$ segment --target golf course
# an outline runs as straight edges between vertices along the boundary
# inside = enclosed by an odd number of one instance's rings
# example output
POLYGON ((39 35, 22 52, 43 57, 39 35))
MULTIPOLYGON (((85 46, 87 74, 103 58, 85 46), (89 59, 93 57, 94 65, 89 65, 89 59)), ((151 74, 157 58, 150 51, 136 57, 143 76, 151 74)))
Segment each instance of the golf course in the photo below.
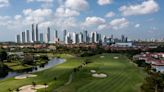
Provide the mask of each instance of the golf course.
POLYGON ((38 85, 45 85, 45 88, 39 89, 38 88, 37 92, 140 92, 140 87, 144 81, 144 79, 146 76, 142 69, 139 68, 133 63, 125 56, 120 54, 108 54, 104 53, 106 54, 102 54, 89 57, 77 57, 72 55, 66 54, 58 54, 54 56, 59 57, 65 59, 65 62, 61 64, 55 66, 46 70, 34 73, 33 74, 37 76, 18 80, 13 77, 2 80, 0 80, 0 92, 17 92, 16 89, 18 89, 22 87, 23 86, 30 85, 34 82, 38 85), (74 71, 75 68, 79 67, 79 66, 81 67, 77 70, 79 71, 74 71), (84 63, 87 59, 90 63, 84 63), (95 73, 97 77, 93 76, 95 73))

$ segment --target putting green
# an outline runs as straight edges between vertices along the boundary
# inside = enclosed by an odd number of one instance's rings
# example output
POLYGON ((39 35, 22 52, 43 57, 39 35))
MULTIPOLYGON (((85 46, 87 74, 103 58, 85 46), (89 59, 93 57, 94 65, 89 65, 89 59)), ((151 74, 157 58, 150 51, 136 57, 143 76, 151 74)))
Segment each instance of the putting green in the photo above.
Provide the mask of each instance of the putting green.
MULTIPOLYGON (((56 66, 46 70, 40 72, 34 73, 39 76, 33 78, 29 78, 21 80, 16 80, 13 78, 6 79, 4 80, 0 80, 0 92, 9 92, 8 89, 15 89, 21 87, 25 85, 31 85, 34 80, 37 84, 42 84, 47 83, 49 87, 47 88, 47 92, 52 92, 53 90, 57 90, 57 92, 139 92, 140 90, 140 86, 144 80, 145 74, 137 67, 132 63, 129 63, 129 61, 126 57, 119 54, 101 54, 102 55, 98 55, 88 58, 94 63, 91 63, 87 65, 82 69, 79 72, 73 73, 71 82, 67 85, 63 85, 69 81, 70 74, 72 73, 73 69, 74 68, 82 64, 85 58, 74 57, 67 55, 61 55, 60 57, 67 59, 65 63, 56 66), (92 77, 90 70, 96 70, 97 73, 103 73, 108 75, 108 77, 106 78, 100 79, 102 78, 96 78, 92 77), (114 59, 113 57, 117 57, 115 56, 119 57, 118 59, 114 59), (99 57, 103 55, 104 59, 99 57)), ((39 92, 44 92, 44 89, 40 89, 39 92)))

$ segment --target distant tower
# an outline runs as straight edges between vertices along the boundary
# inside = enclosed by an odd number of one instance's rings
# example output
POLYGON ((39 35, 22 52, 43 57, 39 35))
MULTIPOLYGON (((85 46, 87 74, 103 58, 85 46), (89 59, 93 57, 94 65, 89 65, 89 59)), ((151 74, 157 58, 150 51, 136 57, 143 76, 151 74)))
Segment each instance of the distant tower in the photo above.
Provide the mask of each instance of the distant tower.
POLYGON ((21 43, 21 39, 19 33, 16 37, 17 41, 17 43, 21 43))
POLYGON ((68 32, 65 37, 65 44, 69 44, 72 43, 71 36, 69 32, 68 32))
POLYGON ((59 31, 55 30, 55 37, 57 40, 58 36, 58 32, 59 31))
POLYGON ((64 30, 63 40, 65 43, 65 39, 67 38, 65 38, 67 34, 67 30, 64 30))
POLYGON ((35 35, 34 24, 32 24, 32 42, 35 42, 35 35))
POLYGON ((87 30, 83 32, 83 42, 87 43, 88 41, 88 34, 87 30))
POLYGON ((43 43, 44 42, 44 38, 43 33, 40 33, 40 42, 43 43))
POLYGON ((47 32, 47 43, 51 42, 50 41, 50 37, 51 39, 50 34, 50 27, 48 27, 47 32))
POLYGON ((38 24, 36 24, 36 42, 40 41, 39 40, 39 36, 38 29, 38 24))
POLYGON ((94 32, 91 32, 91 37, 90 35, 91 43, 94 43, 94 32))
POLYGON ((30 43, 30 35, 29 30, 26 30, 27 42, 28 43, 30 43))
POLYGON ((83 43, 84 41, 83 42, 84 38, 84 37, 83 33, 80 32, 79 36, 78 40, 79 38, 79 43, 83 43))
POLYGON ((25 32, 22 32, 22 43, 25 43, 26 41, 25 36, 25 32))

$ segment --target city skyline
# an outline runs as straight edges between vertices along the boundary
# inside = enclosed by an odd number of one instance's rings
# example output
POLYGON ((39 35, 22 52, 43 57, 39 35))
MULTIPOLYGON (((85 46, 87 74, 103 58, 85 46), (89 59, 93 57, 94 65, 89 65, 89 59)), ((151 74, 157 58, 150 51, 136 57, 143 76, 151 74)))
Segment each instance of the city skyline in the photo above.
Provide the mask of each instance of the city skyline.
POLYGON ((18 34, 14 37, 16 37, 15 42, 20 43, 51 43, 68 44, 88 44, 93 43, 102 44, 106 45, 104 44, 121 43, 130 43, 134 41, 130 41, 125 35, 120 35, 122 36, 118 38, 113 36, 114 35, 107 35, 109 34, 103 35, 101 33, 95 32, 94 31, 89 33, 87 30, 83 30, 82 32, 70 32, 65 29, 64 31, 63 29, 63 36, 61 35, 57 34, 59 33, 58 30, 51 30, 50 27, 47 27, 47 33, 42 33, 37 29, 39 29, 38 24, 32 24, 31 26, 31 30, 22 31, 21 34, 18 34), (63 40, 62 38, 63 37, 63 40))
MULTIPOLYGON (((89 0, 11 0, 1 0, 0 3, 0 42, 5 41, 15 41, 14 37, 18 34, 24 34, 23 31, 28 32, 27 30, 31 30, 31 24, 38 24, 39 28, 34 26, 34 30, 39 30, 35 36, 39 36, 34 39, 38 41, 40 34, 39 33, 47 34, 47 27, 50 27, 51 30, 58 30, 59 35, 63 34, 63 30, 79 33, 84 31, 82 30, 88 30, 88 32, 97 32, 103 34, 113 35, 119 38, 123 34, 127 36, 131 39, 163 39, 164 34, 162 25, 164 21, 162 17, 164 14, 164 9, 162 5, 163 1, 161 0, 121 0, 123 1, 115 0, 95 0, 94 2, 89 0)), ((50 34, 53 35, 55 34, 50 34)))

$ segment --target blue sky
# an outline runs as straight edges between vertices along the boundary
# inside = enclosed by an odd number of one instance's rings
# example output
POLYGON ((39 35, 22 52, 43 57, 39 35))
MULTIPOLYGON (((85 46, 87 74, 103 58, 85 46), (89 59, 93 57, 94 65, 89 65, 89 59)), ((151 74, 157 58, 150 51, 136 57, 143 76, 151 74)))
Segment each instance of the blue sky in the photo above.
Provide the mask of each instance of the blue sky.
POLYGON ((164 21, 164 5, 163 7, 164 1, 162 0, 0 0, 0 41, 14 41, 16 35, 28 29, 31 30, 31 23, 38 23, 40 32, 45 33, 49 25, 52 31, 56 29, 61 33, 66 29, 71 32, 79 32, 83 30, 88 30, 89 32, 94 31, 110 36, 112 33, 116 38, 123 34, 127 36, 131 39, 163 39, 164 31, 163 32, 164 26, 163 27, 164 21))

